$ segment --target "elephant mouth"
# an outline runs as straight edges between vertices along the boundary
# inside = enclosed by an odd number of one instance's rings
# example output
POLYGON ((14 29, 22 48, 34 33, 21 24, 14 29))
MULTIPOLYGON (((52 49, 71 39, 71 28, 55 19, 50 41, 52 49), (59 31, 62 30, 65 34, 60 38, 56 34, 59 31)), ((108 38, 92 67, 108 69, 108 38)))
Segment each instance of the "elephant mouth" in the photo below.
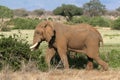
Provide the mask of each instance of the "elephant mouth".
POLYGON ((38 48, 40 44, 40 42, 37 42, 31 46, 30 47, 31 50, 34 50, 38 48))

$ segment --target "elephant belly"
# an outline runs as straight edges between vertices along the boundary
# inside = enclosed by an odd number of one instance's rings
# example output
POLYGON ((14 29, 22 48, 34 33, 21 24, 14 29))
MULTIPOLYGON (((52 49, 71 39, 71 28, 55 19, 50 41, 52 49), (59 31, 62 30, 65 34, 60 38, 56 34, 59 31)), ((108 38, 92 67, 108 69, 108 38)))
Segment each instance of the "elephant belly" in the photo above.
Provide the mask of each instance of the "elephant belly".
POLYGON ((85 45, 83 41, 79 42, 81 41, 76 42, 78 41, 72 41, 74 42, 70 41, 68 44, 68 48, 71 49, 81 50, 85 48, 85 45))
POLYGON ((67 41, 68 39, 68 48, 75 49, 83 49, 85 46, 86 37, 88 33, 81 32, 81 33, 77 31, 73 33, 70 33, 72 34, 68 37, 67 41))

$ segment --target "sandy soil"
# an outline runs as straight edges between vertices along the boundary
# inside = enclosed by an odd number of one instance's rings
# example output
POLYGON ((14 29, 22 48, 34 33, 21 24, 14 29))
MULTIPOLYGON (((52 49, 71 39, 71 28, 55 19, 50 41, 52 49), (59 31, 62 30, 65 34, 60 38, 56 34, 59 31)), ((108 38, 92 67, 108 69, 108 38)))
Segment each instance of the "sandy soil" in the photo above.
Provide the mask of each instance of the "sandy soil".
POLYGON ((105 71, 93 70, 89 71, 85 70, 77 70, 72 69, 68 70, 52 70, 48 72, 44 72, 36 71, 29 72, 21 71, 17 72, 5 71, 1 71, 0 74, 0 80, 120 80, 120 70, 113 70, 105 71))

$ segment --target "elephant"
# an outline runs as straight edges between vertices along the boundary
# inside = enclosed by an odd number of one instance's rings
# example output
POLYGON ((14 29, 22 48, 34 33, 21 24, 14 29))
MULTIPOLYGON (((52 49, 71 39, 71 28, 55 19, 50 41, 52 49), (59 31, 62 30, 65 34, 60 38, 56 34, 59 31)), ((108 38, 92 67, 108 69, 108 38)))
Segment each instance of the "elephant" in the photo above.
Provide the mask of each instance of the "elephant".
POLYGON ((48 65, 49 68, 50 66, 50 62, 52 58, 55 54, 57 51, 63 64, 65 69, 69 69, 68 59, 67 55, 67 51, 71 51, 80 53, 81 52, 85 54, 88 58, 88 62, 86 68, 89 69, 93 69, 93 60, 94 60, 100 65, 101 65, 104 70, 108 70, 108 64, 100 58, 99 54, 99 50, 100 44, 101 42, 103 45, 103 40, 101 35, 98 31, 98 30, 92 27, 91 25, 82 23, 80 24, 73 25, 69 25, 53 21, 44 21, 40 23, 36 26, 34 33, 33 39, 33 43, 31 47, 29 47, 33 50, 34 50, 38 49, 39 46, 42 41, 46 41, 48 43, 48 47, 46 51, 46 57, 45 55, 46 62, 48 65))

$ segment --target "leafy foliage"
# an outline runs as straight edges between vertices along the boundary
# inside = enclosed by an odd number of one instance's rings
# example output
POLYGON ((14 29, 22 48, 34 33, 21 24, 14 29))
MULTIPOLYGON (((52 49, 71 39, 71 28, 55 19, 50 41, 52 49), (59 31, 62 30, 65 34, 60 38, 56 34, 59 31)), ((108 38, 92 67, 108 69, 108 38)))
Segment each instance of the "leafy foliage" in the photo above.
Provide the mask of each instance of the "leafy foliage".
POLYGON ((76 23, 89 23, 90 19, 90 18, 86 16, 82 16, 78 17, 74 16, 71 21, 71 22, 76 23))
POLYGON ((61 15, 69 18, 67 19, 70 20, 71 20, 73 16, 78 15, 82 15, 83 13, 83 12, 82 8, 80 8, 74 5, 67 5, 63 4, 61 7, 57 7, 57 8, 53 10, 53 13, 56 15, 61 15))
POLYGON ((102 17, 92 17, 89 22, 89 24, 93 25, 94 26, 106 27, 110 27, 110 20, 106 19, 102 17))
POLYGON ((19 36, 17 35, 10 36, 6 38, 5 36, 1 35, 0 42, 0 65, 1 63, 4 67, 4 65, 8 65, 9 64, 10 65, 12 69, 16 70, 20 68, 20 65, 22 60, 26 62, 29 58, 30 57, 29 52, 30 54, 29 44, 24 40, 19 38, 19 36))
POLYGON ((30 19, 18 18, 14 18, 16 19, 12 19, 10 23, 13 23, 15 27, 13 28, 16 29, 33 29, 37 26, 36 25, 41 21, 37 19, 30 19))
POLYGON ((36 66, 39 70, 44 71, 48 70, 48 67, 45 60, 45 56, 42 52, 42 49, 38 49, 38 50, 33 51, 30 53, 31 57, 30 60, 36 62, 36 66))
POLYGON ((31 61, 36 63, 38 64, 33 64, 37 66, 36 67, 42 71, 43 71, 47 70, 47 66, 45 62, 44 55, 42 55, 42 50, 38 50, 33 52, 30 51, 28 42, 24 39, 21 38, 21 34, 19 35, 13 34, 15 35, 11 35, 8 37, 3 36, 5 35, 1 35, 0 40, 0 69, 4 68, 6 65, 9 65, 9 68, 13 70, 17 70, 21 69, 23 65, 21 64, 24 62, 26 64, 30 63, 28 62, 31 61))
POLYGON ((3 6, 0 5, 0 18, 9 18, 13 17, 13 11, 7 7, 3 6))
POLYGON ((81 16, 79 17, 73 17, 71 21, 73 23, 85 23, 95 26, 106 27, 110 27, 112 23, 112 21, 108 19, 106 19, 102 17, 91 17, 93 18, 85 16, 81 16))
POLYGON ((115 29, 120 30, 120 16, 119 18, 113 21, 112 29, 115 29))

